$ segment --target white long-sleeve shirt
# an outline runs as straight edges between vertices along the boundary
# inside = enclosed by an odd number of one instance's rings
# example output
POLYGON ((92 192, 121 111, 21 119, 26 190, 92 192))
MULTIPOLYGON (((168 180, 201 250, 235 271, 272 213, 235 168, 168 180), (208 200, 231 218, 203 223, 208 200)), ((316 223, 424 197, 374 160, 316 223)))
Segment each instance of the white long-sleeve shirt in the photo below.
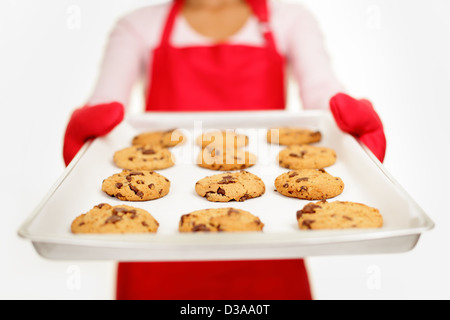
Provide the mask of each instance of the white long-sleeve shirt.
MULTIPOLYGON (((172 2, 149 6, 134 11, 121 18, 117 23, 111 33, 105 52, 98 81, 93 93, 87 104, 92 105, 117 101, 127 106, 134 86, 139 80, 144 79, 147 87, 151 86, 150 77, 152 62, 152 52, 160 43, 162 31, 172 2)), ((276 0, 271 0, 269 4, 270 16, 270 27, 274 35, 278 51, 286 57, 289 69, 291 70, 298 85, 301 102, 304 109, 327 109, 329 100, 333 95, 343 90, 333 73, 328 55, 325 48, 322 34, 314 17, 306 8, 298 4, 286 3, 276 0)), ((176 18, 170 41, 173 46, 213 45, 212 40, 200 34, 193 29, 180 13, 176 18)), ((242 28, 227 40, 229 44, 241 44, 257 46, 264 46, 264 40, 258 20, 256 16, 251 16, 242 28)))

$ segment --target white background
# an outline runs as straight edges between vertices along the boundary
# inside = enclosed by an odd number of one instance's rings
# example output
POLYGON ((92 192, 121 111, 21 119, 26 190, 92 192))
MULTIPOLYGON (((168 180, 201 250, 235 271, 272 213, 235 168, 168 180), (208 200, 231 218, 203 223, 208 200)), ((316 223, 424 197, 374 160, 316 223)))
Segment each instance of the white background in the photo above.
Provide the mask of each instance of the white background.
MULTIPOLYGON (((447 93, 450 88, 450 2, 443 0, 414 1, 398 0, 302 0, 316 15, 323 30, 336 73, 352 96, 370 98, 384 122, 388 145, 385 166, 434 221, 437 227, 423 235, 415 249, 403 254, 311 258, 307 260, 316 299, 450 299, 450 259, 447 247, 449 243, 450 208, 445 201, 448 196, 449 165, 450 109, 447 93)), ((2 0, 0 4, 0 78, 1 182, 2 216, 0 226, 0 299, 110 299, 114 297, 115 264, 110 262, 50 261, 40 257, 29 242, 16 236, 18 229, 64 170, 62 155, 62 136, 71 111, 84 103, 94 86, 107 35, 117 18, 130 10, 157 1, 119 0, 99 1, 77 0, 2 0)), ((290 107, 298 106, 294 96, 290 107)))

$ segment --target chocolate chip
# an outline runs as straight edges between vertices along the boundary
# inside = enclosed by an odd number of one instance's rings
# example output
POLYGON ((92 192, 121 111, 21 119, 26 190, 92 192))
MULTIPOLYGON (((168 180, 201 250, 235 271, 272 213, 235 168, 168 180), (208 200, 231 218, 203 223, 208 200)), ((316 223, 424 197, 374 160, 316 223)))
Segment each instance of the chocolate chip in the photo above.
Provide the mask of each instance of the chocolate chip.
POLYGON ((228 180, 222 180, 217 183, 219 184, 229 184, 236 183, 236 181, 228 180))
POLYGON ((130 214, 134 215, 136 214, 136 210, 132 209, 130 210, 126 208, 125 208, 118 207, 113 209, 113 215, 118 215, 119 213, 126 214, 130 214))
POLYGON ((302 177, 304 178, 299 178, 295 181, 298 183, 303 181, 307 181, 310 179, 307 177, 302 177))
POLYGON ((350 221, 354 220, 352 218, 347 216, 343 216, 343 218, 348 220, 350 221))
POLYGON ((107 204, 103 203, 101 203, 96 206, 96 207, 100 209, 107 204))
POLYGON ((301 186, 300 191, 299 189, 300 192, 303 191, 307 192, 308 191, 308 187, 305 186, 301 186))
POLYGON ((112 216, 108 218, 105 222, 105 224, 111 223, 114 224, 122 220, 122 217, 119 216, 115 214, 112 215, 112 216))
POLYGON ((228 184, 235 183, 237 182, 233 180, 236 180, 236 178, 230 175, 228 175, 221 178, 223 179, 217 183, 220 184, 228 184))
POLYGON ((120 189, 123 185, 122 183, 117 183, 115 184, 116 188, 120 189))
POLYGON ((290 157, 303 158, 304 158, 304 155, 308 152, 304 151, 301 151, 300 154, 292 153, 289 154, 290 157))
POLYGON ((315 220, 304 220, 302 223, 302 225, 308 228, 309 229, 311 229, 311 224, 315 222, 315 220))
POLYGON ((130 184, 129 187, 135 194, 141 198, 143 197, 144 193, 134 186, 130 184))
POLYGON ((156 186, 152 183, 148 185, 149 189, 154 189, 155 187, 156 186))
POLYGON ((302 213, 307 213, 312 214, 310 213, 315 213, 315 209, 321 208, 322 207, 313 203, 309 203, 311 204, 308 204, 304 207, 302 211, 304 212, 302 213))
POLYGON ((136 193, 140 190, 138 189, 132 185, 129 185, 129 188, 135 193, 136 193))
POLYGON ((230 215, 234 213, 236 214, 240 214, 240 211, 237 210, 233 208, 230 208, 227 213, 227 215, 230 215))
POLYGON ((246 200, 251 198, 250 195, 246 194, 243 195, 243 196, 239 198, 239 202, 242 202, 246 200))
POLYGON ((225 190, 219 187, 217 190, 217 194, 219 194, 223 196, 227 195, 226 194, 225 190))
POLYGON ((130 218, 133 219, 135 219, 136 215, 137 214, 135 210, 130 210, 132 211, 128 211, 127 214, 130 214, 130 218))
POLYGON ((209 191, 205 193, 204 197, 209 198, 207 197, 211 194, 215 194, 215 192, 211 191, 209 191))
POLYGON ((130 172, 126 177, 126 180, 129 182, 131 182, 132 178, 132 176, 137 175, 143 176, 144 174, 142 172, 132 171, 134 172, 130 172))
POLYGON ((292 172, 289 176, 289 178, 291 178, 296 176, 299 174, 296 172, 292 172))
POLYGON ((192 230, 193 232, 206 231, 210 231, 208 227, 204 224, 201 224, 193 226, 192 230))
POLYGON ((146 227, 150 226, 144 221, 142 221, 141 224, 146 227))
POLYGON ((283 186, 284 188, 288 188, 289 186, 288 182, 287 184, 286 182, 283 186))
POLYGON ((147 155, 152 155, 156 153, 153 149, 144 149, 146 150, 142 150, 142 154, 147 155))
POLYGON ((190 214, 185 214, 181 216, 180 221, 181 219, 181 224, 184 224, 184 220, 190 216, 190 214))
POLYGON ((311 214, 315 213, 315 209, 320 208, 322 207, 313 203, 309 203, 301 210, 297 211, 297 219, 298 219, 304 214, 311 214))

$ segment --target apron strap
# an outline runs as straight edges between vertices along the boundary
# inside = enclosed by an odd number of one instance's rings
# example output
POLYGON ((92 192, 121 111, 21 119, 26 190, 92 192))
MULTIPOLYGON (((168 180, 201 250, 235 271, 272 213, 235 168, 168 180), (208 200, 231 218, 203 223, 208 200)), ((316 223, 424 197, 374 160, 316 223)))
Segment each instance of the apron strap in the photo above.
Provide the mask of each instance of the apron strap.
POLYGON ((252 9, 255 15, 259 20, 262 33, 265 39, 268 46, 273 52, 277 54, 277 49, 275 41, 269 22, 269 17, 268 0, 246 0, 249 5, 252 9))
POLYGON ((267 0, 246 0, 248 4, 252 9, 254 13, 258 18, 260 22, 264 23, 268 23, 269 21, 269 16, 268 9, 267 0))
POLYGON ((163 46, 167 46, 169 42, 170 37, 174 25, 175 19, 183 4, 184 0, 174 0, 170 10, 167 17, 163 31, 161 38, 161 42, 160 45, 163 46))
MULTIPOLYGON (((258 19, 260 23, 262 33, 269 47, 276 49, 274 38, 271 29, 269 25, 269 19, 268 0, 246 0, 255 15, 258 19)), ((181 9, 184 3, 184 0, 173 0, 173 4, 169 12, 163 31, 161 39, 161 46, 166 46, 168 45, 175 21, 177 15, 181 9)))

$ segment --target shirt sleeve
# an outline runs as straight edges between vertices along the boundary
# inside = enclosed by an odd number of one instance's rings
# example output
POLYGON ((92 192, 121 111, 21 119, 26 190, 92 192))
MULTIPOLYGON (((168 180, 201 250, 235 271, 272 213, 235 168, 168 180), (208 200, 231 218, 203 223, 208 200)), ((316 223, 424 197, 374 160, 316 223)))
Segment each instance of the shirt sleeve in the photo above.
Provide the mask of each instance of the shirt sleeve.
POLYGON ((120 102, 127 108, 133 87, 142 76, 144 67, 143 54, 144 50, 143 45, 144 42, 134 28, 132 24, 128 22, 126 18, 122 18, 117 22, 110 35, 106 46, 102 61, 98 80, 91 96, 87 104, 90 105, 113 102, 120 102))
POLYGON ((329 99, 337 93, 344 90, 342 86, 334 74, 329 56, 327 52, 323 35, 315 18, 307 9, 300 5, 297 5, 288 12, 293 18, 289 20, 291 25, 286 32, 286 55, 294 76, 298 84, 300 97, 304 109, 329 109, 329 99))

